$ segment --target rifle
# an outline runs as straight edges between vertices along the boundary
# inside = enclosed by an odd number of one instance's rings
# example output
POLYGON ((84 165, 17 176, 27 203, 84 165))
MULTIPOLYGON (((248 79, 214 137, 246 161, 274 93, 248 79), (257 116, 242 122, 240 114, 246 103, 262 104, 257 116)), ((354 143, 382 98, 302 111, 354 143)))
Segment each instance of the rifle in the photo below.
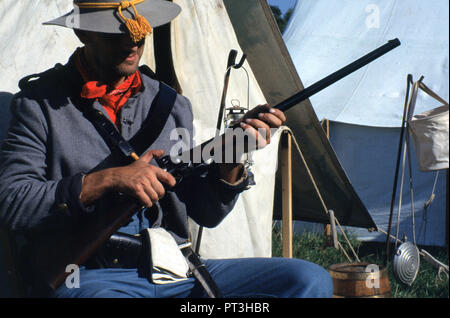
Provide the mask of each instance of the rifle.
MULTIPOLYGON (((392 50, 401 44, 398 38, 389 41, 385 44, 326 77, 272 107, 284 112, 331 85, 392 50)), ((204 166, 211 157, 203 156, 200 158, 194 154, 204 154, 203 149, 219 139, 224 139, 223 135, 208 140, 193 148, 178 155, 178 157, 171 157, 167 155, 157 160, 160 167, 164 167, 167 171, 174 175, 177 181, 180 181, 191 173, 200 166, 204 166), (185 160, 182 158, 191 158, 190 160, 185 160)), ((236 123, 231 129, 237 128, 240 123, 236 123)))
MULTIPOLYGON (((45 288, 56 289, 66 278, 70 273, 66 272, 66 266, 70 264, 81 265, 113 234, 117 231, 135 214, 143 209, 137 202, 129 198, 121 197, 110 211, 99 211, 86 216, 69 229, 56 233, 50 233, 44 238, 34 244, 32 252, 32 260, 36 275, 45 288)), ((289 109, 336 82, 385 54, 400 45, 399 39, 394 39, 348 65, 279 103, 274 108, 284 111, 289 109)), ((157 160, 159 166, 173 175, 179 184, 184 179, 201 167, 209 164, 205 157, 199 162, 176 160, 167 155, 157 160)), ((183 153, 181 157, 193 158, 193 153, 208 146, 215 138, 213 138, 183 153)), ((223 138, 221 135, 216 138, 223 138)))

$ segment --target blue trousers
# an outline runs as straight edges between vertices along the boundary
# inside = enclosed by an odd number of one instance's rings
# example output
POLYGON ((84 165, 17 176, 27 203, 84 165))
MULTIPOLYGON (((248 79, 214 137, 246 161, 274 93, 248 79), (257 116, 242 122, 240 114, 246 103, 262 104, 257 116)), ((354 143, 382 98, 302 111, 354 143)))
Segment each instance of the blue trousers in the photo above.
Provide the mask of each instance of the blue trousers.
MULTIPOLYGON (((240 298, 244 297, 287 298, 324 298, 331 297, 333 291, 331 278, 327 271, 318 265, 303 260, 295 259, 277 258, 250 258, 211 260, 204 260, 205 265, 216 282, 224 297, 240 298)), ((152 284, 147 278, 139 277, 137 269, 92 269, 88 270, 81 268, 80 273, 79 288, 69 288, 63 283, 54 293, 53 297, 74 298, 72 297, 86 298, 169 298, 177 297, 184 298, 202 298, 207 296, 200 284, 193 277, 180 282, 162 285, 152 284)))

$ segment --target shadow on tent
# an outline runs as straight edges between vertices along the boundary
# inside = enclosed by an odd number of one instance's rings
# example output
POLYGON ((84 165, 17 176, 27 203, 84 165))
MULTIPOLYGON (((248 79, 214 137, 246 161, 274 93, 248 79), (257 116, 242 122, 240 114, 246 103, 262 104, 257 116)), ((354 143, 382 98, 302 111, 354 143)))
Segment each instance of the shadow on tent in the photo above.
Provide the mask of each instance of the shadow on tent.
MULTIPOLYGON (((235 0, 224 0, 225 4, 239 42, 242 48, 247 55, 247 59, 269 104, 274 105, 302 90, 303 86, 288 52, 269 6, 265 0, 258 0, 243 1, 235 0)), ((292 131, 295 138, 298 142, 306 162, 327 208, 333 210, 341 225, 367 228, 377 228, 366 208, 356 193, 329 142, 309 101, 305 101, 287 111, 287 125, 292 131)), ((329 219, 313 185, 309 180, 308 172, 297 152, 293 151, 292 167, 293 179, 293 194, 292 203, 293 219, 328 224, 329 219)), ((278 172, 275 190, 274 209, 274 220, 281 220, 281 176, 278 172)))

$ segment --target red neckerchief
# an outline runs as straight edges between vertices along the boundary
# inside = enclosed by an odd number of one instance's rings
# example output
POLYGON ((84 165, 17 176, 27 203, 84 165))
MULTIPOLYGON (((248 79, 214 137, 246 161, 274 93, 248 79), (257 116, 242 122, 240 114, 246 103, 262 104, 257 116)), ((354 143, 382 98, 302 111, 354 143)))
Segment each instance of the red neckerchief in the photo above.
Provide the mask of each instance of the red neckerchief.
POLYGON ((142 83, 140 75, 137 71, 133 74, 127 77, 123 83, 114 88, 100 82, 91 79, 94 78, 93 73, 85 59, 81 47, 75 53, 75 64, 85 83, 82 88, 81 95, 82 98, 91 99, 98 99, 108 114, 112 122, 118 125, 119 123, 117 115, 122 106, 125 104, 129 97, 134 95, 139 92, 142 86, 142 83))

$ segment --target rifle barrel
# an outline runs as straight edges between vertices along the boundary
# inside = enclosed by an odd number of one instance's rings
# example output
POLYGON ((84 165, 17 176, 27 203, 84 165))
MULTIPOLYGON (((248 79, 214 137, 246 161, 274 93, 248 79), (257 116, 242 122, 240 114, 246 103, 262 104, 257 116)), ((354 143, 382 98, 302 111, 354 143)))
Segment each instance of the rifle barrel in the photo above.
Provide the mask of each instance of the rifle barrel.
POLYGON ((389 41, 380 47, 370 52, 357 60, 335 72, 308 87, 274 106, 276 108, 285 111, 331 85, 336 82, 385 54, 400 45, 400 40, 397 38, 389 41))

